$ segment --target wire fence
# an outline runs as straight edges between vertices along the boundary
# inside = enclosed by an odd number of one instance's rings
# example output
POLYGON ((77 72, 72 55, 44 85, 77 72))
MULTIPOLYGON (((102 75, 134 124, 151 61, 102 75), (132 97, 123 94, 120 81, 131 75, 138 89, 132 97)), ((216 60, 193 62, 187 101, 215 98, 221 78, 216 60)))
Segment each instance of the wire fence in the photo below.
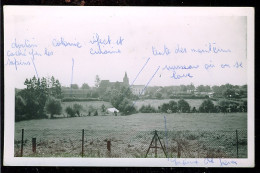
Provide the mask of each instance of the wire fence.
POLYGON ((174 158, 247 158, 247 130, 223 131, 142 131, 111 131, 105 130, 101 131, 87 130, 83 129, 79 130, 71 129, 59 129, 55 130, 51 129, 40 130, 22 129, 16 129, 14 145, 15 157, 80 157, 103 158, 151 158, 156 157, 161 158, 165 157, 174 158))

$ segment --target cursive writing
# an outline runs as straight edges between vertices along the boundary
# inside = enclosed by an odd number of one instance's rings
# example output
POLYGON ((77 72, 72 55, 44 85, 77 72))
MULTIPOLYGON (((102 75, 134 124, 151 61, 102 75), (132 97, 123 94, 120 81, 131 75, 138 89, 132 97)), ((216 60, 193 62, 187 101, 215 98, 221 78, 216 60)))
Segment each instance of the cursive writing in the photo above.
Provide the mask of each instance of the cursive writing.
POLYGON ((63 46, 66 47, 72 47, 81 48, 82 46, 80 42, 74 42, 64 41, 66 40, 62 37, 58 39, 53 39, 52 41, 52 45, 55 47, 63 46))

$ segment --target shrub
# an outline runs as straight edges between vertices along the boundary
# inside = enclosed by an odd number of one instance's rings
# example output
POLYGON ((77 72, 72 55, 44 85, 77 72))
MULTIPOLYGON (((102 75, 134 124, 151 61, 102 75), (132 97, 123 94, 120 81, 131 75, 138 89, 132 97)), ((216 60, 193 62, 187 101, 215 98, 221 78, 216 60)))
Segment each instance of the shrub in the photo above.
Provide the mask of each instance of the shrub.
POLYGON ((210 113, 215 112, 215 107, 213 102, 209 99, 205 100, 204 100, 202 104, 201 104, 199 108, 199 112, 206 113, 210 113))
POLYGON ((51 118, 53 118, 53 115, 56 114, 61 114, 62 109, 61 102, 61 101, 52 97, 51 97, 49 98, 48 98, 45 104, 45 108, 46 112, 51 114, 51 118))
POLYGON ((183 99, 182 99, 178 101, 178 110, 180 110, 182 112, 190 112, 190 106, 188 102, 183 99))
POLYGON ((98 116, 98 112, 97 110, 94 112, 94 116, 98 116))
POLYGON ((66 97, 68 98, 64 98, 63 97, 62 102, 66 102, 79 101, 99 101, 99 99, 97 98, 78 98, 66 97))
POLYGON ((118 109, 118 110, 124 114, 124 115, 128 115, 132 114, 136 112, 136 109, 130 100, 126 98, 124 98, 122 102, 119 104, 118 109))
POLYGON ((77 103, 73 105, 73 108, 76 114, 79 116, 81 111, 83 108, 81 104, 77 104, 77 103))
POLYGON ((16 115, 21 115, 25 114, 26 104, 25 100, 20 96, 15 96, 15 115, 18 116, 16 115))
POLYGON ((142 113, 155 113, 156 111, 154 107, 153 108, 150 104, 146 106, 145 105, 141 105, 143 106, 138 110, 142 113))
POLYGON ((172 99, 169 103, 170 108, 171 112, 175 113, 176 111, 177 113, 178 107, 177 102, 173 101, 172 99))
POLYGON ((160 108, 161 112, 163 112, 167 113, 168 110, 170 110, 170 104, 168 103, 163 103, 160 108))
POLYGON ((68 115, 70 115, 70 117, 75 117, 76 111, 75 113, 74 109, 69 106, 68 107, 67 106, 65 110, 68 115))

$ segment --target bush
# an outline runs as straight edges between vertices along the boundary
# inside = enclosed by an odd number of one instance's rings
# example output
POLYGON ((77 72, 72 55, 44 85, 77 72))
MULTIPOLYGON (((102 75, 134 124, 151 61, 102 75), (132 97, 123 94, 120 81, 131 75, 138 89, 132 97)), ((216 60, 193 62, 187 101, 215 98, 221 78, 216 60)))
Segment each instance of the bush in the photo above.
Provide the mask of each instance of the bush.
POLYGON ((83 109, 82 105, 76 103, 76 104, 73 105, 73 108, 76 114, 79 116, 82 109, 83 109))
POLYGON ((125 115, 129 115, 135 113, 136 113, 136 109, 130 100, 126 98, 124 98, 122 102, 119 104, 118 109, 118 110, 124 114, 125 115))
POLYGON ((69 105, 68 108, 67 106, 65 110, 68 115, 70 115, 70 117, 75 117, 76 113, 73 108, 72 109, 69 105))
POLYGON ((25 108, 26 110, 26 103, 24 99, 20 96, 15 96, 15 115, 22 115, 26 113, 25 108))
POLYGON ((180 110, 182 112, 187 113, 185 112, 190 112, 190 106, 188 102, 183 99, 182 99, 178 101, 178 110, 180 110))
POLYGON ((176 102, 172 100, 169 102, 170 109, 172 113, 173 113, 177 112, 178 108, 177 102, 176 102))
POLYGON ((163 103, 160 108, 160 111, 163 112, 167 113, 168 110, 170 110, 170 104, 168 103, 163 103))
POLYGON ((202 104, 201 104, 199 108, 199 112, 205 113, 209 113, 216 112, 214 104, 210 99, 206 99, 208 100, 204 100, 202 104))
POLYGON ((59 113, 60 115, 62 110, 61 101, 52 97, 51 97, 49 98, 48 98, 45 104, 45 108, 46 112, 51 114, 51 118, 53 118, 53 115, 56 114, 58 115, 59 113))
POLYGON ((146 105, 142 105, 142 107, 138 110, 142 113, 156 113, 156 109, 149 104, 150 105, 144 106, 146 105))
POLYGON ((98 116, 98 112, 97 110, 94 112, 94 116, 98 116))
POLYGON ((63 97, 62 102, 66 102, 81 101, 99 101, 99 99, 97 98, 78 98, 66 97, 68 98, 64 98, 63 97))

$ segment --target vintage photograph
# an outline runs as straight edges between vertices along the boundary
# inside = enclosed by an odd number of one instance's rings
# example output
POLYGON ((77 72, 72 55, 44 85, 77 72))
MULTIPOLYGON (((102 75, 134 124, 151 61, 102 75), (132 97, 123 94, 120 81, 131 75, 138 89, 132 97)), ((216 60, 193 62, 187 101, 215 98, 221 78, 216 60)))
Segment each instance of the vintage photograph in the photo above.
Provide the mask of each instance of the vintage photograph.
MULTIPOLYGON (((215 15, 207 16, 198 10, 193 11, 196 15, 185 15, 177 10, 177 15, 173 13, 174 8, 118 8, 58 7, 54 8, 42 7, 5 7, 5 14, 5 67, 5 95, 6 101, 5 114, 6 122, 12 122, 14 126, 4 128, 11 133, 8 149, 4 152, 14 159, 33 158, 130 158, 165 158, 174 166, 217 166, 240 166, 236 159, 251 159, 253 144, 249 140, 248 136, 254 116, 249 106, 252 89, 252 58, 248 48, 249 31, 247 16, 221 16, 215 15), (100 9, 107 13, 99 14, 100 9), (74 12, 67 14, 68 9, 74 12)), ((223 14, 229 14, 224 9, 223 14)))

